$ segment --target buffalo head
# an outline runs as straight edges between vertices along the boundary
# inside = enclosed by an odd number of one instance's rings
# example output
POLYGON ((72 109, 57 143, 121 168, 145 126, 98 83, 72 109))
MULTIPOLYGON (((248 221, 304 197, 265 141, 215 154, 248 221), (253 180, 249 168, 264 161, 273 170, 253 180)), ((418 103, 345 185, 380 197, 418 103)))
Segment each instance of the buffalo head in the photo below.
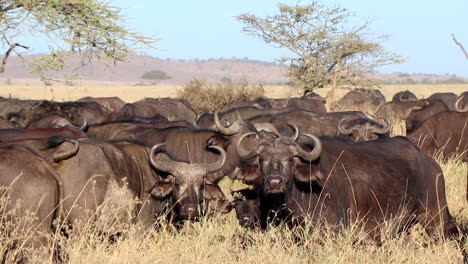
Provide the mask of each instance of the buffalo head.
POLYGON ((259 168, 263 178, 263 191, 267 194, 283 194, 295 180, 304 181, 302 175, 296 173, 296 166, 303 161, 313 161, 319 158, 322 150, 322 145, 320 139, 312 135, 304 134, 305 137, 310 138, 313 142, 314 148, 309 152, 303 149, 300 145, 296 143, 299 134, 296 126, 294 126, 296 133, 292 138, 288 137, 277 137, 259 138, 257 146, 252 151, 247 151, 241 144, 243 139, 248 136, 253 135, 253 133, 244 134, 238 142, 237 149, 239 156, 245 159, 251 159, 258 156, 259 168))
POLYGON ((338 129, 339 133, 346 136, 350 135, 354 141, 365 141, 377 139, 383 136, 387 136, 391 128, 390 121, 382 117, 383 125, 374 120, 367 118, 357 118, 355 119, 342 119, 338 124, 338 129))
POLYGON ((260 223, 260 199, 258 190, 245 189, 234 191, 233 190, 232 195, 234 198, 233 205, 240 225, 244 227, 251 228, 257 228, 260 223))
POLYGON ((190 163, 173 159, 171 156, 164 152, 157 152, 165 144, 158 144, 153 147, 150 152, 150 162, 153 167, 160 171, 168 173, 168 176, 161 182, 157 184, 151 193, 154 198, 163 199, 169 196, 174 201, 175 205, 174 209, 178 217, 182 219, 198 217, 199 213, 199 205, 205 200, 209 201, 216 200, 213 205, 212 201, 209 208, 213 209, 220 208, 220 211, 225 210, 222 203, 224 195, 218 185, 208 180, 206 175, 221 170, 226 160, 226 152, 222 148, 215 146, 209 147, 216 150, 221 154, 219 160, 212 164, 196 163, 190 163))

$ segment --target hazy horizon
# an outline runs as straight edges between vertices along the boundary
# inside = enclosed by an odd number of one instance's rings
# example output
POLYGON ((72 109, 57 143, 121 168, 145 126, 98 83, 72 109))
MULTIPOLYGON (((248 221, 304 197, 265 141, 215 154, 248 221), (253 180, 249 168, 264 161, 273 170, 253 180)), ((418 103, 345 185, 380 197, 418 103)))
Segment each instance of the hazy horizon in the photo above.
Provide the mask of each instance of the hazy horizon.
MULTIPOLYGON (((297 3, 297 1, 260 0, 256 1, 241 0, 234 2, 223 2, 211 0, 193 1, 137 1, 111 0, 112 5, 124 8, 123 13, 127 18, 126 23, 129 27, 161 39, 155 46, 159 49, 141 51, 146 55, 163 59, 170 58, 175 60, 214 59, 248 58, 265 62, 273 62, 280 57, 292 55, 288 50, 271 46, 258 39, 245 35, 242 31, 243 24, 235 20, 235 16, 245 13, 252 13, 262 17, 276 13, 278 3, 297 3)), ((465 13, 468 9, 468 0, 448 0, 443 2, 414 0, 410 1, 396 0, 376 3, 370 0, 336 1, 323 1, 332 5, 337 4, 354 12, 361 19, 375 19, 371 28, 376 35, 389 35, 390 39, 383 44, 386 48, 407 58, 406 63, 381 67, 376 70, 382 73, 400 72, 405 73, 418 73, 442 75, 453 74, 463 77, 468 77, 468 63, 460 49, 452 40, 451 36, 453 32, 459 41, 468 49, 468 24, 465 13)), ((48 40, 36 37, 26 37, 20 39, 24 45, 32 46, 30 54, 44 53, 48 46, 48 40)))

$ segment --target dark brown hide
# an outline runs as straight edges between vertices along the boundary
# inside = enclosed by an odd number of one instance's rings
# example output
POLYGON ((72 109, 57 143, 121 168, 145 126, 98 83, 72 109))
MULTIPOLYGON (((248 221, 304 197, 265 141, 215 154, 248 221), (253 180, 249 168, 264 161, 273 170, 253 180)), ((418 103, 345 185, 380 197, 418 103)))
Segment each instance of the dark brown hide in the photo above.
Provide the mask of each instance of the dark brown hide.
POLYGON ((95 102, 101 105, 111 112, 118 111, 120 111, 123 106, 124 106, 125 102, 121 99, 120 98, 115 96, 113 97, 93 97, 87 96, 89 97, 84 97, 77 100, 77 102, 95 102))
POLYGON ((432 101, 433 100, 440 100, 444 102, 447 106, 450 111, 455 111, 455 104, 458 98, 458 96, 457 95, 453 93, 448 92, 446 93, 435 93, 433 94, 429 97, 427 99, 432 101))
POLYGON ((375 109, 386 102, 386 98, 384 96, 379 90, 358 88, 351 91, 346 94, 339 100, 333 104, 332 109, 335 111, 344 111, 342 110, 351 111, 367 111, 371 109, 375 109))
MULTIPOLYGON (((2 222, 9 220, 14 222, 17 231, 23 230, 25 237, 28 235, 27 241, 19 241, 19 243, 25 243, 24 247, 31 247, 48 246, 48 236, 52 234, 53 221, 59 217, 60 211, 60 200, 63 196, 61 193, 61 181, 60 177, 52 167, 30 149, 21 145, 12 145, 5 147, 0 147, 0 165, 2 169, 0 180, 0 197, 9 199, 8 204, 2 204, 2 222), (30 230, 33 234, 28 234, 26 230, 30 230), (17 210, 12 210, 18 206, 17 210)), ((2 225, 2 228, 9 228, 8 225, 2 225)), ((1 230, 5 234, 9 230, 1 230)))
POLYGON ((425 152, 432 156, 447 158, 454 156, 459 156, 464 161, 468 161, 468 112, 442 112, 431 117, 424 121, 419 128, 415 129, 412 133, 407 136, 409 138, 425 152))
POLYGON ((415 94, 408 90, 407 90, 396 93, 392 98, 392 102, 410 101, 414 101, 418 100, 418 99, 415 94))
POLYGON ((441 100, 437 99, 438 100, 430 100, 428 105, 425 106, 421 109, 411 111, 406 121, 406 133, 409 134, 419 127, 425 120, 434 115, 441 112, 445 112, 450 110, 446 103, 441 100))

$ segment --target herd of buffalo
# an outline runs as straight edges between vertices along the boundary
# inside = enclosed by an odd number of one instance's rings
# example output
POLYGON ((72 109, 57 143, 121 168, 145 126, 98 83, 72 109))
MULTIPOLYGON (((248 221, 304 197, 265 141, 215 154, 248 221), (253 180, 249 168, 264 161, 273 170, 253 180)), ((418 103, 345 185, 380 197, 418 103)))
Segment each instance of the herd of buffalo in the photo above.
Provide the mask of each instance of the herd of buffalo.
POLYGON ((138 201, 133 209, 135 222, 151 228, 157 219, 167 217, 169 222, 194 221, 204 214, 236 212, 239 223, 246 228, 265 230, 271 225, 299 226, 309 219, 315 226, 347 227, 360 222, 371 238, 379 240, 382 228, 390 222, 395 233, 401 232, 420 222, 429 235, 438 234, 465 243, 458 226, 447 207, 444 178, 440 167, 433 157, 444 159, 456 157, 466 162, 468 158, 468 91, 458 95, 451 93, 437 93, 425 99, 418 99, 411 91, 398 92, 389 102, 379 90, 355 89, 333 104, 327 112, 324 99, 313 92, 300 98, 279 99, 259 98, 255 100, 231 103, 218 112, 198 114, 187 101, 173 98, 148 98, 132 103, 126 103, 117 97, 85 98, 71 102, 0 98, 0 196, 8 195, 10 201, 3 213, 8 212, 21 199, 22 209, 14 211, 14 217, 23 218, 29 212, 35 212, 37 234, 31 244, 43 244, 58 222, 78 232, 84 223, 95 217, 113 180, 127 188, 138 201), (218 184, 226 176, 249 185, 248 189, 233 191, 233 200, 228 200, 218 184), (395 120, 406 122, 406 136, 389 137, 395 120))

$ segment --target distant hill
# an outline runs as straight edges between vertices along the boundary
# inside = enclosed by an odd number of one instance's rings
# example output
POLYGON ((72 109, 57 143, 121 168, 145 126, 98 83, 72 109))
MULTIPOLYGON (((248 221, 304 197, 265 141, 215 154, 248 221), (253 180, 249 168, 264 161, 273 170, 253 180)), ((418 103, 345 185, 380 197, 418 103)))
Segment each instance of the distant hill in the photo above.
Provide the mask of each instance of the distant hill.
MULTIPOLYGON (((79 71, 82 81, 90 80, 104 82, 116 82, 133 85, 149 83, 153 81, 142 80, 141 76, 147 72, 157 70, 165 72, 171 79, 157 82, 163 84, 183 84, 194 78, 202 79, 208 82, 214 83, 227 78, 234 80, 246 80, 250 83, 271 85, 288 83, 288 79, 285 75, 287 71, 287 66, 282 64, 244 59, 220 59, 198 60, 184 60, 162 59, 149 56, 132 56, 127 62, 123 62, 111 66, 107 66, 97 62, 85 63, 79 71)), ((440 76, 436 75, 420 74, 393 73, 389 74, 373 73, 372 77, 380 80, 384 83, 401 84, 424 83, 459 83, 468 82, 468 78, 463 78, 448 75, 440 76)), ((37 74, 30 73, 30 69, 17 57, 11 56, 8 62, 6 72, 0 75, 0 81, 12 83, 34 81, 39 79, 37 74)), ((79 57, 73 56, 67 60, 67 64, 74 65, 80 65, 79 57)), ((38 55, 23 56, 26 61, 34 60, 38 55)), ((55 73, 50 76, 60 79, 60 74, 55 73)))

